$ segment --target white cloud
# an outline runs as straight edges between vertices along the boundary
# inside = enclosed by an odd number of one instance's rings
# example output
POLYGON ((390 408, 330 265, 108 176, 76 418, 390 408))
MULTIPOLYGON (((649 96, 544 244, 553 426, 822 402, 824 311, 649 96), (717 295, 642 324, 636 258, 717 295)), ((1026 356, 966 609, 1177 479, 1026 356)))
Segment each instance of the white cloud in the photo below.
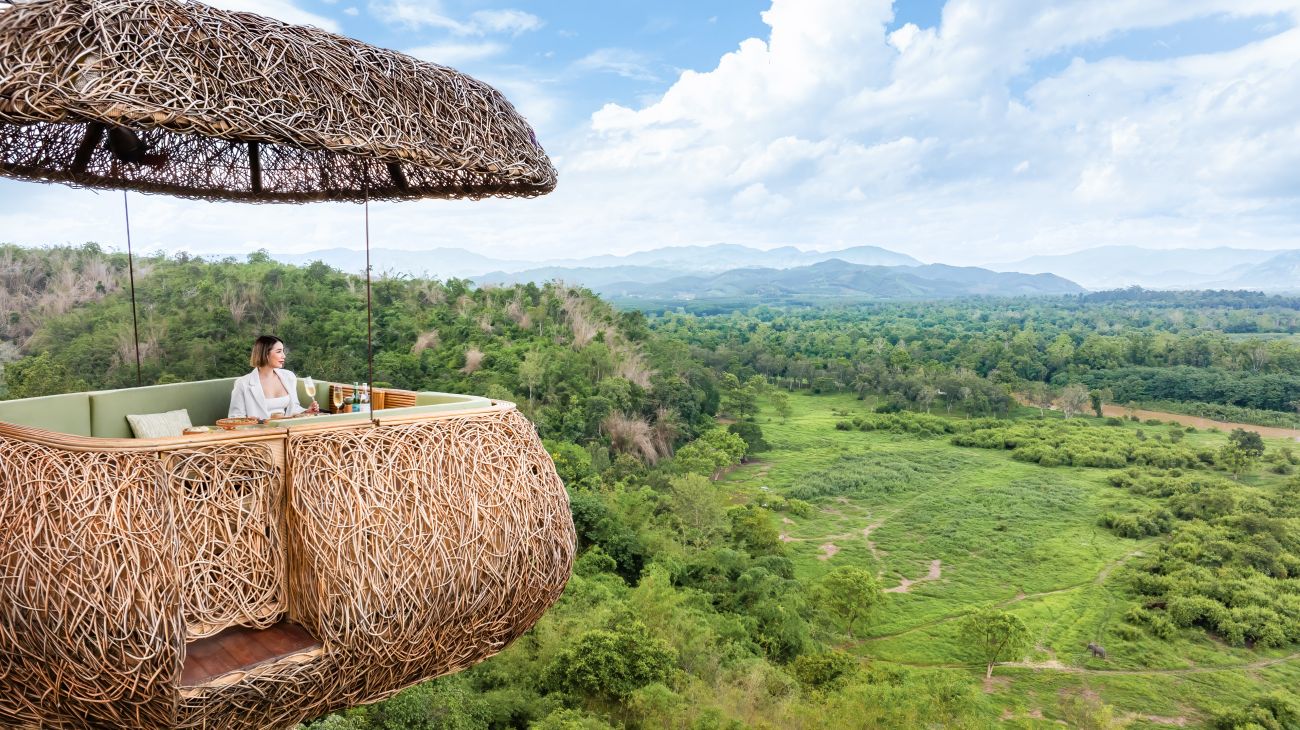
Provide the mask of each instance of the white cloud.
POLYGON ((423 60, 442 65, 453 66, 467 62, 478 61, 499 55, 507 49, 503 44, 492 42, 468 43, 458 43, 433 44, 406 50, 407 54, 423 60))
POLYGON ((540 18, 534 15, 520 10, 507 9, 505 10, 484 10, 473 13, 472 18, 474 24, 484 32, 493 33, 505 33, 516 36, 526 32, 539 30, 544 24, 540 18))
POLYGON ((291 24, 310 25, 332 32, 339 32, 339 26, 334 20, 302 9, 295 0, 205 0, 208 4, 222 9, 254 13, 284 21, 291 24))
POLYGON ((492 34, 505 34, 513 36, 540 29, 545 23, 537 16, 517 9, 504 9, 482 10, 471 13, 469 20, 459 20, 448 14, 438 0, 372 0, 369 6, 372 14, 386 23, 414 28, 429 27, 443 29, 462 36, 480 36, 492 34))
POLYGON ((574 63, 575 68, 581 70, 613 73, 620 76, 637 80, 654 81, 657 77, 650 68, 648 57, 644 54, 622 48, 603 48, 595 50, 574 63))
POLYGON ((906 53, 908 48, 921 32, 920 28, 916 25, 912 23, 907 23, 888 35, 888 42, 901 53, 906 53))
POLYGON ((743 218, 754 219, 768 219, 778 217, 788 212, 791 206, 790 200, 784 196, 772 193, 763 183, 753 183, 733 195, 731 201, 737 215, 743 218))
POLYGON ((369 4, 370 12, 382 21, 394 25, 400 25, 412 28, 431 27, 449 30, 455 33, 465 35, 475 33, 470 25, 453 19, 442 10, 442 4, 436 0, 374 0, 369 4))

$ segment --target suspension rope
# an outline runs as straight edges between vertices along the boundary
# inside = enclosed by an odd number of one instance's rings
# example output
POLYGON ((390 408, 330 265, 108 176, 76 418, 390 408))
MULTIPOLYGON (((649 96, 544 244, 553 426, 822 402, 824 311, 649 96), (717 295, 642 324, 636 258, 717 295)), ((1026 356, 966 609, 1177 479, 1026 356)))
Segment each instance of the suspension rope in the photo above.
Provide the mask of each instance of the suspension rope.
POLYGON ((374 420, 373 352, 372 313, 371 278, 370 231, 368 185, 363 186, 364 200, 365 240, 366 258, 366 300, 367 322, 367 346, 368 374, 367 389, 370 399, 370 418, 374 420))
POLYGON ((129 211, 129 207, 127 191, 123 189, 123 201, 128 253, 128 263, 130 290, 131 305, 137 386, 142 386, 141 363, 135 283, 134 278, 133 257, 129 211))

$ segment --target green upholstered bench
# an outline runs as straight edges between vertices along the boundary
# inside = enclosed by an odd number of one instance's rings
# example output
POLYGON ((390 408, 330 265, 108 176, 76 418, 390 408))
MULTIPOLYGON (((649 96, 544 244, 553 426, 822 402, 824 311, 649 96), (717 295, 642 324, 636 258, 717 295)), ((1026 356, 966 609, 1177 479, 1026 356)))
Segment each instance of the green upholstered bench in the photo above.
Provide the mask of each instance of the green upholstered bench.
POLYGON ((0 401, 0 421, 17 425, 39 428, 68 434, 88 437, 92 436, 92 424, 89 393, 73 393, 15 400, 0 401))
MULTIPOLYGON (((128 414, 143 414, 185 409, 194 425, 211 425, 228 414, 231 391, 236 377, 211 380, 49 396, 0 402, 0 421, 75 435, 102 438, 131 438, 133 434, 126 418, 128 414)), ((413 406, 379 410, 376 415, 397 416, 489 407, 491 400, 482 397, 438 392, 418 392, 413 406)), ((324 414, 314 418, 312 422, 359 420, 366 418, 363 413, 324 414)), ((303 380, 299 378, 298 397, 306 405, 311 399, 302 389, 303 380)), ((323 398, 330 383, 318 381, 318 398, 323 398)), ((273 421, 275 425, 292 425, 294 421, 273 421)))
POLYGON ((133 434, 126 418, 127 414, 142 414, 184 409, 188 411, 191 422, 197 425, 210 424, 227 415, 234 378, 49 396, 0 402, 0 421, 74 435, 102 438, 131 438, 133 434))
POLYGON ((128 414, 156 413, 180 409, 187 409, 192 425, 209 425, 228 414, 231 393, 235 378, 221 379, 140 387, 90 393, 92 436, 102 438, 131 438, 133 434, 126 418, 128 414))

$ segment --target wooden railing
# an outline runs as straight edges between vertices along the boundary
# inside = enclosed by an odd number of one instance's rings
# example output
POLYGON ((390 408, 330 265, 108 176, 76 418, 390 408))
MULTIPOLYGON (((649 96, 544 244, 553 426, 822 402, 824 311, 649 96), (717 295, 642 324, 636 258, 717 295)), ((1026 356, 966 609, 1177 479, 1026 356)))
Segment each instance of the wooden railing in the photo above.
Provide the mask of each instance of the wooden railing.
MULTIPOLYGON (((415 406, 417 401, 417 395, 416 391, 375 387, 371 396, 374 409, 391 409, 415 406)), ((319 402, 323 410, 328 410, 331 404, 330 400, 332 393, 336 390, 342 393, 345 400, 349 400, 354 392, 354 388, 348 385, 339 383, 320 383, 322 391, 319 402)))

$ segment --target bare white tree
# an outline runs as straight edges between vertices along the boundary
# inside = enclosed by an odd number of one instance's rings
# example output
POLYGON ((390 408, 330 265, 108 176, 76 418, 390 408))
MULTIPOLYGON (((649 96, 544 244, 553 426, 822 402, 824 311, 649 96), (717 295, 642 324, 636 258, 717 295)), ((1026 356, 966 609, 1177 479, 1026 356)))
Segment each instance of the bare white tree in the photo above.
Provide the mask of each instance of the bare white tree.
POLYGON ((1076 383, 1070 385, 1063 389, 1058 402, 1064 414, 1067 419, 1078 413, 1084 412, 1090 403, 1089 391, 1084 385, 1076 383))

